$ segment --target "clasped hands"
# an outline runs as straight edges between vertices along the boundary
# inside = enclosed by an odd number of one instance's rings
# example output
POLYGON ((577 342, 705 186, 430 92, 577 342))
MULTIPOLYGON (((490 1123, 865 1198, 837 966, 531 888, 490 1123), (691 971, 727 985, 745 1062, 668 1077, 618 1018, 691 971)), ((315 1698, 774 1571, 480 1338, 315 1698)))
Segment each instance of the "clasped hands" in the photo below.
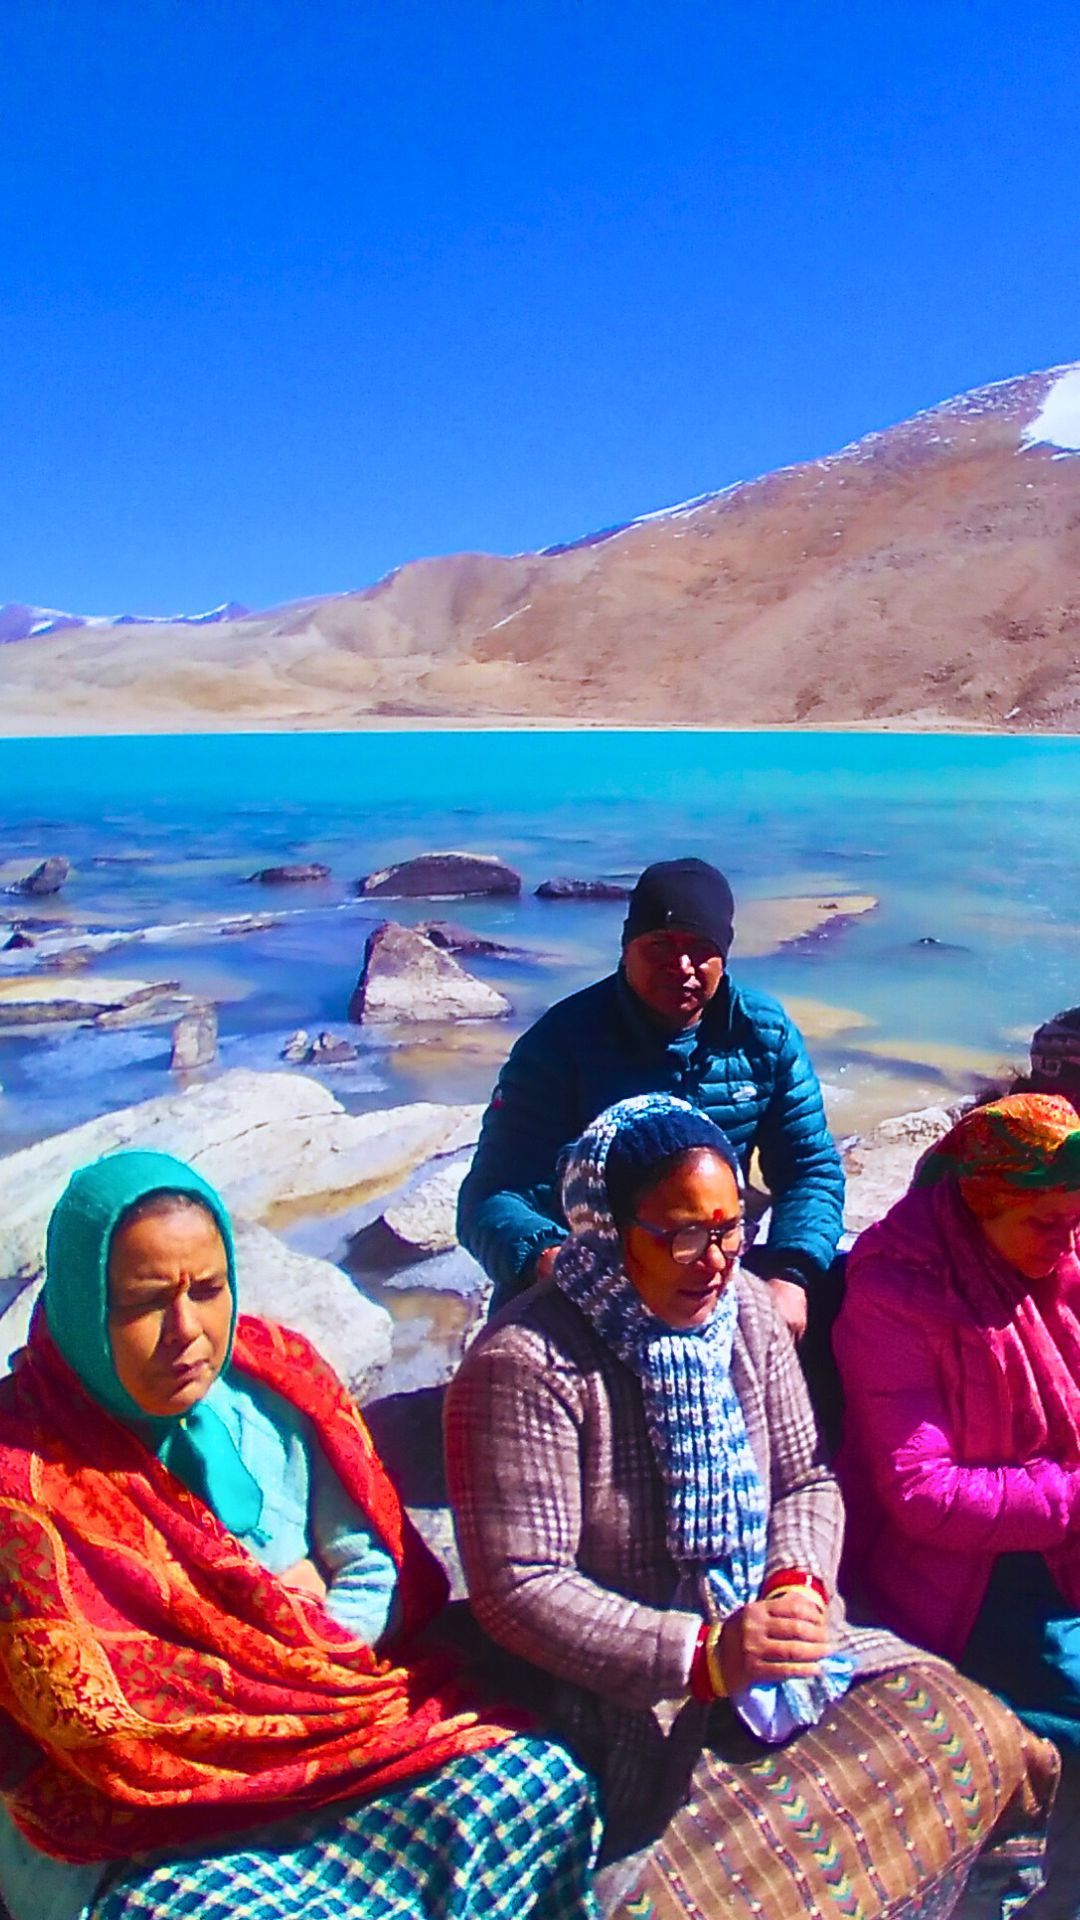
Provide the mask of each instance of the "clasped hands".
POLYGON ((777 1683, 788 1679, 813 1677, 830 1649, 826 1607, 810 1589, 781 1590, 749 1603, 725 1621, 719 1636, 719 1658, 727 1693, 735 1693, 751 1685, 777 1683))

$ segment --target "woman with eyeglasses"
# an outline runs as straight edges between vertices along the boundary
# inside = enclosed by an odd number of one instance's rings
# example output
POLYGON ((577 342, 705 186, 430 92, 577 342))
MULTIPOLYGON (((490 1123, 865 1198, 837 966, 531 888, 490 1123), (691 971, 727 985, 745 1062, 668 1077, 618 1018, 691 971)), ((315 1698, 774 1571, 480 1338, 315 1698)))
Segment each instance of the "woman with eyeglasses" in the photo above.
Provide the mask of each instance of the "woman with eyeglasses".
POLYGON ((469 1351, 446 1399, 447 1479, 473 1612, 488 1636, 540 1675, 544 1712, 600 1776, 607 1823, 605 1858, 614 1862, 654 1842, 639 1887, 657 1920, 704 1912, 716 1916, 833 1911, 840 1886, 866 1920, 948 1914, 991 1828, 1022 1858, 1015 1826, 1037 1819, 1054 1782, 1055 1754, 977 1687, 889 1634, 850 1625, 834 1588, 843 1527, 839 1492, 823 1456, 792 1341, 762 1282, 741 1271, 742 1177, 728 1138, 701 1112, 673 1096, 646 1093, 606 1109, 569 1151, 561 1196, 571 1235, 559 1251, 552 1279, 504 1308, 469 1351))

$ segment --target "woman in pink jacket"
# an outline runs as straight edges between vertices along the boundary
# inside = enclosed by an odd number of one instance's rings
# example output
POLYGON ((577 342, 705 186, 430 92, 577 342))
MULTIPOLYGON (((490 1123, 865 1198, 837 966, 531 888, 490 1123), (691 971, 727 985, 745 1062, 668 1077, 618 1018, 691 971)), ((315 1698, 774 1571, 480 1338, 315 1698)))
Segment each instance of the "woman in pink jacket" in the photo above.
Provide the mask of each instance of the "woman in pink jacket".
POLYGON ((846 1400, 844 1438, 837 1466, 848 1509, 847 1589, 896 1631, 945 1656, 1006 1698, 1034 1728, 1072 1751, 1080 1750, 1080 1259, 1080 1118, 1068 1100, 1027 1093, 1004 1098, 966 1114, 925 1161, 912 1187, 881 1222, 861 1235, 848 1260, 847 1295, 833 1335, 846 1400))

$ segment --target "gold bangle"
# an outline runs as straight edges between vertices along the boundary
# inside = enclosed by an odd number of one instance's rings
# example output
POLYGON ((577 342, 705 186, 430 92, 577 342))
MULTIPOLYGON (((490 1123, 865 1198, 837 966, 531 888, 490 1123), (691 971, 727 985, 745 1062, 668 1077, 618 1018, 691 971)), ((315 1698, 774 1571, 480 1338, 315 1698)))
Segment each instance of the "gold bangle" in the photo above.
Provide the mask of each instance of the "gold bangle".
POLYGON ((775 1586, 771 1588, 765 1598, 772 1599, 790 1593, 802 1593, 816 1601, 822 1613, 828 1613, 828 1603, 816 1589, 802 1582, 794 1582, 775 1586))
POLYGON ((708 1674, 715 1698, 722 1699, 728 1697, 728 1690, 723 1674, 720 1647, 721 1625, 714 1625, 710 1629, 705 1642, 705 1655, 708 1674))

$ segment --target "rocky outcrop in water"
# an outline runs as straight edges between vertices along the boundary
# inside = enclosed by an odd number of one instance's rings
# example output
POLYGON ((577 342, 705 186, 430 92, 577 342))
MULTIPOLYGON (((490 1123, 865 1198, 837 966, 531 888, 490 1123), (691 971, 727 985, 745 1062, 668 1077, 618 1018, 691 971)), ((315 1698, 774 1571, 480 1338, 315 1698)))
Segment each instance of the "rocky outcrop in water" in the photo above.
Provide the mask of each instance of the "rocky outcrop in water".
POLYGON ((441 949, 456 954, 500 957, 518 957, 523 950, 485 935, 479 934, 457 922, 437 921, 418 922, 415 930, 441 949))
POLYGON ((63 856, 54 855, 47 858, 29 873, 15 883, 11 890, 27 896, 46 896, 58 892, 66 882, 71 872, 70 862, 63 856))
POLYGON ((508 999, 464 970, 453 957, 415 930, 387 921, 375 929, 367 940, 361 974, 349 1005, 349 1019, 355 1022, 444 1022, 448 1020, 504 1017, 512 1011, 508 999))
POLYGON ((559 876, 540 883, 535 890, 535 896, 540 899, 560 901, 628 900, 632 889, 623 884, 594 879, 584 879, 559 876))
POLYGON ((363 897, 404 898, 447 898, 492 895, 519 896, 522 886, 521 874, 494 856, 459 852, 439 852, 424 854, 367 875, 356 883, 356 892, 363 897))
POLYGON ((179 982, 171 981, 152 983, 104 977, 93 979, 69 977, 66 973, 43 973, 33 976, 0 976, 0 1027, 28 1027, 45 1023, 74 1022, 108 1025, 130 1018, 146 1018, 157 1009, 167 1007, 179 992, 179 982))
POLYGON ((249 876, 249 882, 270 886, 281 885, 292 885, 324 881, 330 878, 330 867, 320 862, 310 862, 269 866, 258 870, 249 876))

